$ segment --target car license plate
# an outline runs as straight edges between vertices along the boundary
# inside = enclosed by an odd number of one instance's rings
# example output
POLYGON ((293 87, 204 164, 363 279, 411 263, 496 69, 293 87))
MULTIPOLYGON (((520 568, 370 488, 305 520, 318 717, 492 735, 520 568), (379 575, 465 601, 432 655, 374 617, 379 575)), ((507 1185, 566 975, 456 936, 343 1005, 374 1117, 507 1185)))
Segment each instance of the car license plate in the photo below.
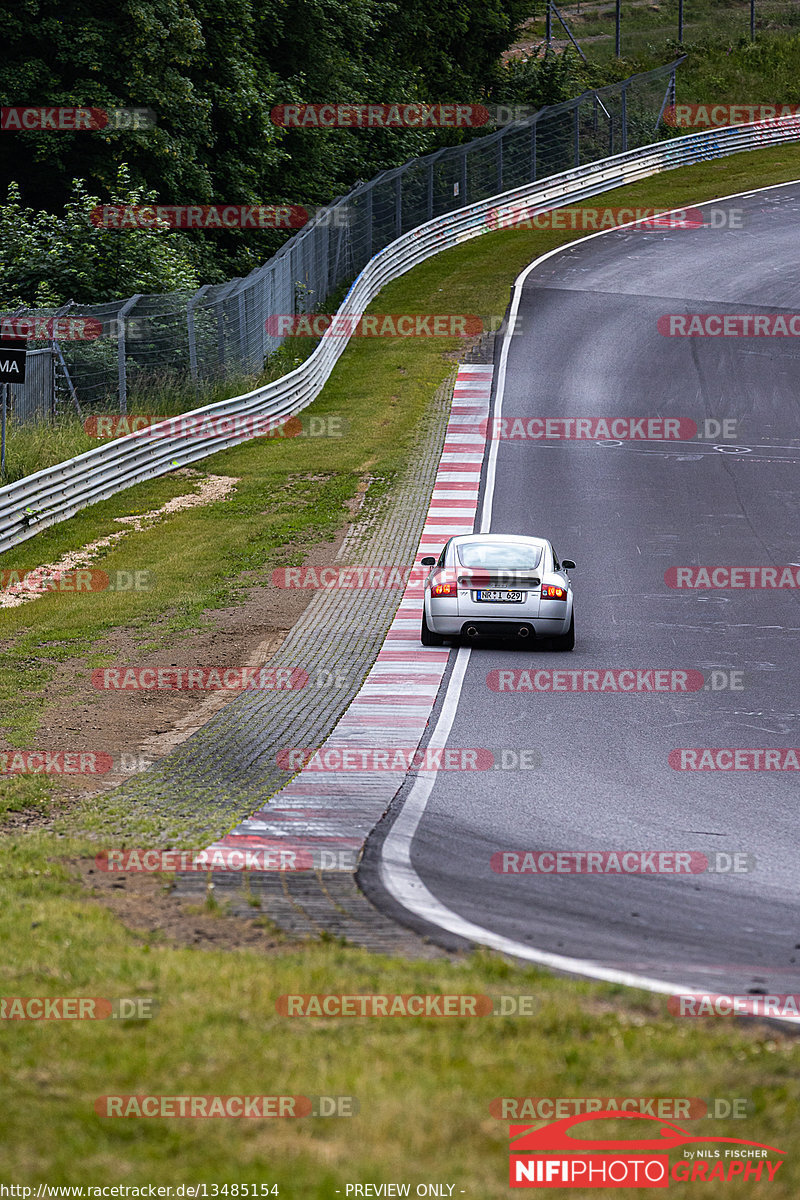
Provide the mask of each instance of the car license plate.
POLYGON ((474 593, 474 597, 477 602, 496 602, 517 603, 522 602, 525 598, 525 593, 521 591, 509 590, 478 590, 474 593))

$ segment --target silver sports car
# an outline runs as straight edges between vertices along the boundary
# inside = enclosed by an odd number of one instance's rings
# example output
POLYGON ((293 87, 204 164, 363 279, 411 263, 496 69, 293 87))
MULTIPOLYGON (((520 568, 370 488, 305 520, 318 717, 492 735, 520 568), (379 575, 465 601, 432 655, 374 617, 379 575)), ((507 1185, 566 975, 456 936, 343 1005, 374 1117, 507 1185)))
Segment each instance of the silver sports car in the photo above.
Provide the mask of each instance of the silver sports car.
POLYGON ((424 645, 441 645, 445 639, 462 637, 469 640, 486 637, 542 640, 561 650, 572 650, 574 646, 573 586, 566 570, 575 568, 575 563, 567 558, 560 561, 548 539, 519 535, 471 534, 449 538, 438 558, 421 558, 422 565, 432 568, 425 582, 421 640, 424 645))

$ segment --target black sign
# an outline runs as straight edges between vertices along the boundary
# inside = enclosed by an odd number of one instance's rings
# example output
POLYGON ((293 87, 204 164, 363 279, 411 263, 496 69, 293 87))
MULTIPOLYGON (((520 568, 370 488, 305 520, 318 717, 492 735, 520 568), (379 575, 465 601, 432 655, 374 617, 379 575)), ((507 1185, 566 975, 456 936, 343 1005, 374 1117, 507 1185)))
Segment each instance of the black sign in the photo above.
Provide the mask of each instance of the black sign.
POLYGON ((25 382, 27 341, 23 339, 0 339, 0 383, 13 383, 20 384, 25 382))

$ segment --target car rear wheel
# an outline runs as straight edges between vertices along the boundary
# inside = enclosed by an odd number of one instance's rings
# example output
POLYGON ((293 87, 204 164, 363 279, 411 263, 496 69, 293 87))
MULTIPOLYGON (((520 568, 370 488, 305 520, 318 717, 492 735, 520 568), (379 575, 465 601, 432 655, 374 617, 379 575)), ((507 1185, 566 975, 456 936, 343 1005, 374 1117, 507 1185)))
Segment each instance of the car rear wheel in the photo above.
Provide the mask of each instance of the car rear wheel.
POLYGON ((569 651, 573 650, 575 642, 574 613, 573 611, 568 632, 564 635, 552 639, 551 644, 554 649, 561 651, 569 651))
POLYGON ((420 636, 422 644, 426 646, 439 646, 444 644, 444 638, 440 635, 430 630, 427 624, 424 606, 423 610, 420 636))

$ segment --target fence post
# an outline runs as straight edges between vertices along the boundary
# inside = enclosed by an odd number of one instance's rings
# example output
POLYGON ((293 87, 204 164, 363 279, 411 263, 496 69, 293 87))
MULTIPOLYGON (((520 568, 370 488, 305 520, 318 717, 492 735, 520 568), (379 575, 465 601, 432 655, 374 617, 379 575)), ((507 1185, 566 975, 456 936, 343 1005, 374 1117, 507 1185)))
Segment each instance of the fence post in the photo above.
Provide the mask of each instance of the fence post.
POLYGON ((7 390, 10 386, 2 382, 0 389, 2 396, 0 403, 1 408, 0 413, 0 479, 5 477, 6 435, 7 403, 7 390))
POLYGON ((119 311, 117 319, 118 327, 118 383, 120 414, 127 414, 127 390, 125 318, 141 297, 141 294, 135 294, 124 303, 119 311))
MULTIPOLYGON (((56 310, 52 318, 51 331, 52 336, 48 343, 52 368, 50 379, 50 401, 51 419, 55 419, 56 409, 56 372, 55 367, 60 355, 62 361, 64 361, 56 338, 57 326, 57 320, 63 315, 74 305, 74 301, 70 300, 56 310)), ((80 408, 77 402, 71 380, 65 365, 64 370, 70 392, 79 415, 80 415, 80 408)))
POLYGON ((197 302, 207 291, 210 285, 206 284, 199 288, 187 302, 187 330, 190 376, 195 385, 199 383, 198 370, 194 309, 197 302))
POLYGON ((626 152, 628 148, 627 111, 627 86, 623 86, 621 97, 621 111, 622 133, 622 152, 626 152))
POLYGON ((535 120, 531 125, 531 181, 535 183, 537 176, 537 123, 535 120))
POLYGON ((50 411, 49 416, 51 421, 55 419, 56 414, 55 371, 55 355, 53 346, 49 346, 47 351, 46 364, 46 369, 48 373, 47 385, 47 391, 50 402, 50 411))
POLYGON ((237 283, 241 282, 241 277, 237 277, 224 286, 215 301, 217 309, 217 335, 218 357, 219 366, 224 368, 225 364, 225 346, 224 313, 223 306, 224 302, 237 283))
POLYGON ((373 233, 373 187, 369 187, 365 195, 365 219, 366 229, 365 233, 366 243, 366 262, 372 258, 373 233))
MULTIPOLYGON (((330 275, 332 287, 338 286, 342 249, 346 244, 346 236, 345 229, 339 222, 338 217, 339 209, 334 209, 335 217, 334 227, 335 251, 330 275)), ((349 222, 349 213, 346 214, 349 222)))
POLYGON ((242 279, 240 285, 237 290, 238 312, 239 350, 240 369, 245 373, 248 365, 246 318, 246 310, 244 296, 244 292, 246 284, 246 280, 242 279))
POLYGON ((59 342, 54 340, 52 344, 59 363, 63 372, 78 416, 82 418, 82 412, 74 385, 73 385, 65 359, 61 350, 59 342))
POLYGON ((396 236, 400 237, 402 233, 402 177, 399 171, 395 178, 395 214, 396 236))
POLYGON ((579 124, 580 114, 580 104, 576 102, 574 111, 575 115, 574 126, 574 166, 577 168, 580 164, 579 124))
POLYGON ((427 186, 427 220, 433 219, 434 185, 434 166, 432 161, 428 163, 427 186))

